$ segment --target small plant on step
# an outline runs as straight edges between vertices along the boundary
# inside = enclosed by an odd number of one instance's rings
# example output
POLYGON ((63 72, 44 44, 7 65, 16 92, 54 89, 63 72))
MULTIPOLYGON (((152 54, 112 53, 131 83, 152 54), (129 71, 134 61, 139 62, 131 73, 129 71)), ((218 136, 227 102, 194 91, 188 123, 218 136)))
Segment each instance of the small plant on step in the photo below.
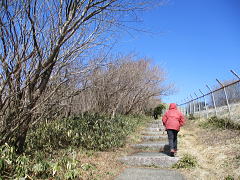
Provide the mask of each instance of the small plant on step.
POLYGON ((197 166, 197 161, 196 157, 195 157, 192 155, 188 154, 184 154, 182 158, 175 164, 174 163, 173 168, 179 169, 184 168, 193 168, 197 166))
POLYGON ((229 176, 226 176, 224 180, 234 180, 234 177, 230 176, 232 175, 227 175, 229 176))

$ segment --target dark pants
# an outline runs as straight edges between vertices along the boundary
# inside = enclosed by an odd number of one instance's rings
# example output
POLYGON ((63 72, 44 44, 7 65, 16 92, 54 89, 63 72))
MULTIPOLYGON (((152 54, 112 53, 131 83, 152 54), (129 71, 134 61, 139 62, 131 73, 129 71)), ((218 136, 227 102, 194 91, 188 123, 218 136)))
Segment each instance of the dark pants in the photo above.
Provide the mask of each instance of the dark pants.
POLYGON ((169 144, 170 148, 170 150, 177 150, 177 137, 178 131, 176 130, 168 129, 167 131, 169 144))

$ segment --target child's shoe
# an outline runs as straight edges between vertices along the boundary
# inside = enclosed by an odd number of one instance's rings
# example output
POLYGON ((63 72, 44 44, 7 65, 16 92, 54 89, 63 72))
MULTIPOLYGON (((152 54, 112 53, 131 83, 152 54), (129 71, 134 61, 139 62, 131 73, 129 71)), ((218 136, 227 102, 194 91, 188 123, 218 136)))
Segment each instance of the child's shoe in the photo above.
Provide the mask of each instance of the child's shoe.
POLYGON ((175 156, 174 152, 170 152, 170 156, 172 157, 176 157, 175 156))
POLYGON ((174 157, 175 155, 175 150, 171 149, 170 154, 171 157, 174 157))

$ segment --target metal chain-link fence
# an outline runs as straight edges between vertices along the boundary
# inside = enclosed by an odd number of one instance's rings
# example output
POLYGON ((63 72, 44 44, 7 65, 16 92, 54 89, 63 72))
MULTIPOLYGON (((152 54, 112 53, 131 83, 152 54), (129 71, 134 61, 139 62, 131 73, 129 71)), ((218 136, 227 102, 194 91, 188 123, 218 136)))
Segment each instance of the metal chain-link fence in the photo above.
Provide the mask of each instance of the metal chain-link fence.
POLYGON ((194 96, 190 95, 190 97, 186 98, 184 103, 178 105, 182 112, 186 115, 192 115, 207 118, 215 116, 222 118, 230 119, 231 120, 235 122, 240 123, 240 76, 233 71, 231 69, 232 74, 237 77, 237 80, 231 81, 227 83, 224 83, 220 82, 217 78, 216 81, 217 81, 219 86, 213 89, 211 89, 207 84, 206 86, 208 90, 208 92, 204 94, 200 88, 198 94, 194 92, 194 96))

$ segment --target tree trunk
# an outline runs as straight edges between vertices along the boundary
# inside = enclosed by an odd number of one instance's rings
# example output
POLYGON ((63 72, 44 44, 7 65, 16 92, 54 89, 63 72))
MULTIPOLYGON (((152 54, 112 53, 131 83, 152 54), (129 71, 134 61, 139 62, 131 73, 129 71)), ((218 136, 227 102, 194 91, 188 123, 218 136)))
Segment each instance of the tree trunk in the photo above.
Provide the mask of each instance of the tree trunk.
POLYGON ((19 154, 22 154, 24 152, 26 139, 27 134, 32 117, 29 113, 25 118, 25 121, 22 126, 20 126, 15 138, 16 138, 16 140, 14 144, 15 148, 16 148, 16 152, 19 154))

